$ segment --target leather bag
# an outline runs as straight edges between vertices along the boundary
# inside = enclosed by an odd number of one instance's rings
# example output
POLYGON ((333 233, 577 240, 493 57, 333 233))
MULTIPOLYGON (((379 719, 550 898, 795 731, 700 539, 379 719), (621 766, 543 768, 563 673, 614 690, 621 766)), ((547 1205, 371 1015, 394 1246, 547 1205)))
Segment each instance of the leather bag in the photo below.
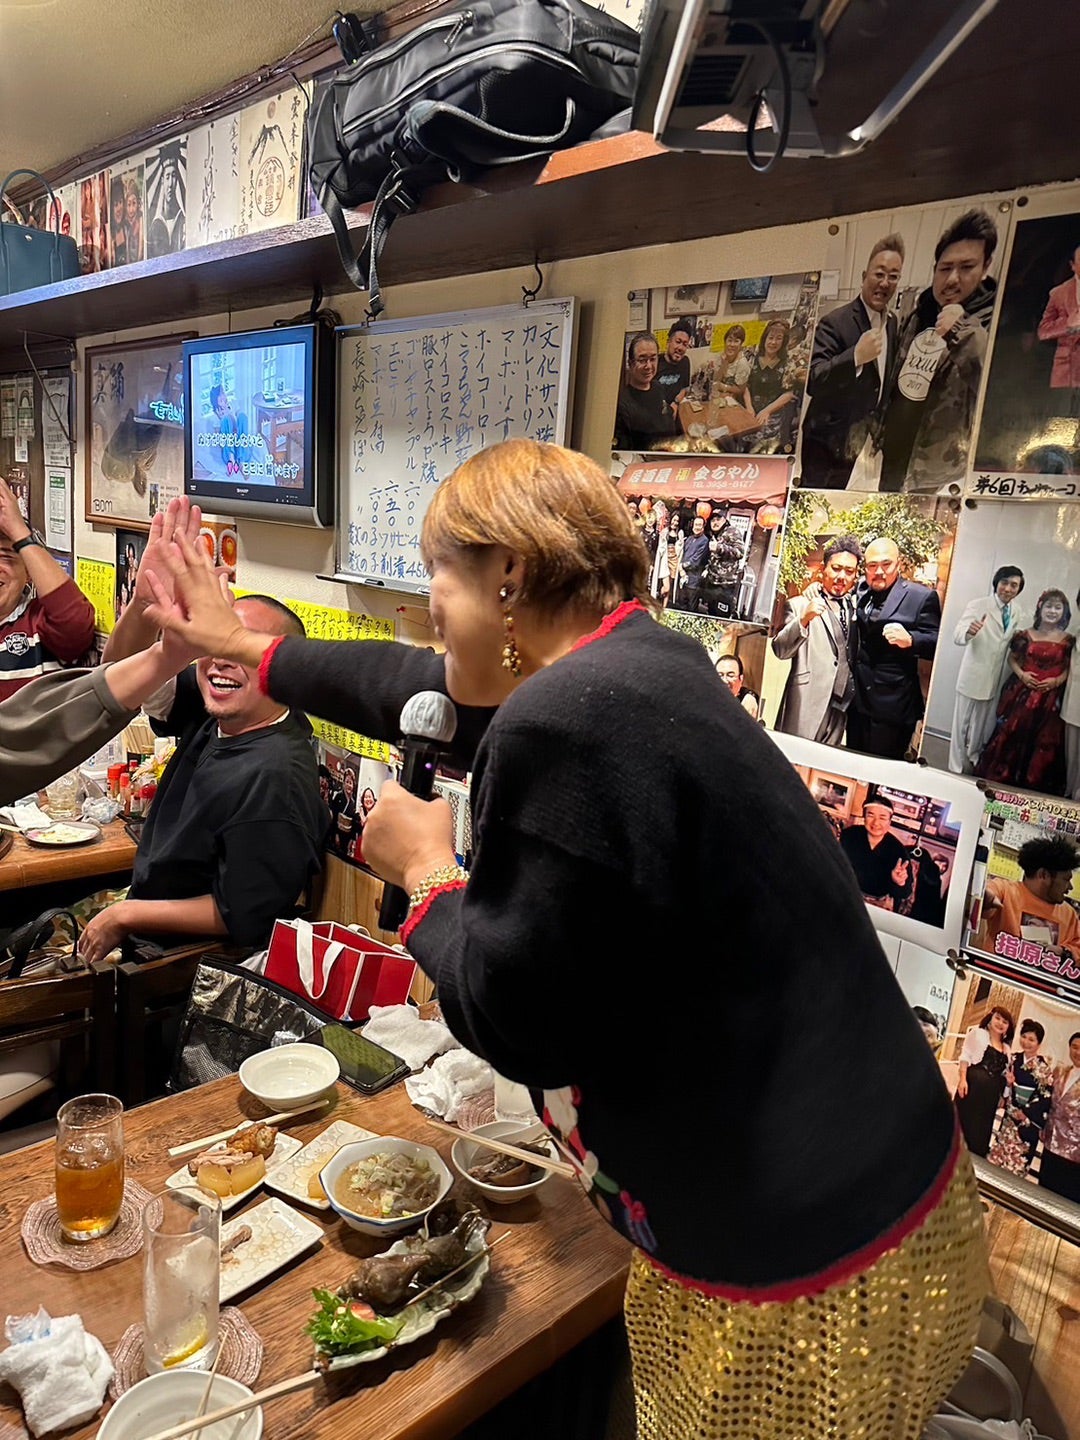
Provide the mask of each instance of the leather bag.
MULTIPOLYGON (((463 181, 489 168, 541 157, 584 140, 631 103, 640 43, 636 31, 580 0, 469 0, 439 7, 439 13, 406 34, 363 54, 318 90, 308 118, 307 144, 312 189, 333 227, 343 265, 356 287, 369 290, 371 317, 383 310, 377 266, 389 227, 395 216, 415 210, 425 187, 442 180, 463 181), (372 200, 374 206, 362 255, 357 257, 343 211, 372 200)), ((344 53, 354 56, 370 34, 357 22, 344 53)))

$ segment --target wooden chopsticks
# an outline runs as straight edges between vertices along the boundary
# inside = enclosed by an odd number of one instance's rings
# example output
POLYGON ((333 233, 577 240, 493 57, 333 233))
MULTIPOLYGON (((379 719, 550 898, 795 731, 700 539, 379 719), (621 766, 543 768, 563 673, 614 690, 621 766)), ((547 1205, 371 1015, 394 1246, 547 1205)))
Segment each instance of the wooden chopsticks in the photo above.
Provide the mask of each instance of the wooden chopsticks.
POLYGON ((332 1097, 324 1097, 315 1104, 301 1109, 276 1113, 260 1119, 243 1121, 229 1129, 172 1147, 167 1151, 169 1158, 177 1158, 198 1152, 216 1143, 226 1141, 241 1131, 253 1125, 271 1125, 290 1122, 323 1109, 330 1103, 332 1097))
POLYGON ((571 1179, 576 1178, 577 1171, 568 1162, 554 1160, 545 1154, 524 1150, 495 1138, 485 1137, 476 1133, 462 1130, 441 1120, 428 1116, 428 1123, 438 1129, 459 1139, 464 1139, 477 1145, 511 1157, 534 1166, 571 1179))

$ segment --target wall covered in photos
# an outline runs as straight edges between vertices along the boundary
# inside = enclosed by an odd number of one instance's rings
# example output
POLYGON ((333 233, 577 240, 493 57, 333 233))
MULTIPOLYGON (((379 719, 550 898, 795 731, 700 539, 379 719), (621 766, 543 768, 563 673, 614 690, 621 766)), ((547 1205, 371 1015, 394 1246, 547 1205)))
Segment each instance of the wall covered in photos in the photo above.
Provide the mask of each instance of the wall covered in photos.
MULTIPOLYGON (((856 752, 831 768, 866 780, 856 757, 921 757, 933 768, 947 770, 964 647, 953 636, 967 605, 981 603, 980 665, 991 681, 960 718, 966 735, 979 720, 996 728, 1002 687, 1014 673, 1006 653, 1027 606, 1049 587, 1063 590, 1070 609, 1048 617, 1067 633, 1077 626, 1077 586, 1068 551, 1072 513, 1067 494, 1017 505, 978 488, 982 383, 996 365, 996 329, 1006 325, 1017 237, 1031 221, 1080 214, 1080 192, 1057 186, 1016 209, 1017 195, 972 196, 947 203, 544 265, 545 294, 577 295, 585 304, 573 418, 573 444, 608 463, 642 533, 664 622, 699 638, 745 711, 794 735, 856 752), (1023 570, 1025 586, 998 637, 991 622, 1004 605, 991 583, 1001 564, 1023 570), (633 355, 648 373, 644 390, 627 376, 630 341, 645 332, 633 355), (660 434, 618 430, 620 400, 624 421, 662 422, 660 434), (707 547, 692 547, 690 569, 683 562, 699 523, 707 547), (671 397, 648 393, 663 371, 671 397)), ((319 580, 333 569, 332 537, 247 522, 239 528, 239 574, 244 586, 373 616, 401 637, 432 643, 426 612, 396 595, 319 580)), ((523 275, 507 270, 392 288, 389 301, 395 319, 518 302, 523 275)), ((286 306, 200 319, 201 333, 258 328, 292 312, 286 306)), ((115 563, 114 536, 80 522, 75 539, 81 558, 115 563)), ((1055 359, 1057 342, 1036 339, 1050 291, 1063 283, 1051 265, 1029 287, 1031 296, 1046 282, 1029 347, 1055 359)), ((183 167, 187 230, 192 228, 197 186, 190 139, 183 167)), ((1064 682, 1032 691, 1064 727, 1064 682)), ((363 320, 364 297, 345 293, 333 301, 347 324, 363 320)), ((1032 769, 1009 757, 1005 774, 1016 789, 1031 785, 1032 769)), ((1037 719, 1024 710, 1039 751, 1053 750, 1037 719)), ((933 786, 922 775, 896 791, 933 796, 933 786)), ((944 964, 942 984, 919 977, 911 993, 952 983, 944 964)), ((165 181, 151 181, 144 157, 144 205, 165 181)), ((863 825, 857 792, 846 818, 863 825)), ((977 758, 960 766, 973 786, 977 758)), ((1049 639, 1070 652, 1065 634, 1049 639)))

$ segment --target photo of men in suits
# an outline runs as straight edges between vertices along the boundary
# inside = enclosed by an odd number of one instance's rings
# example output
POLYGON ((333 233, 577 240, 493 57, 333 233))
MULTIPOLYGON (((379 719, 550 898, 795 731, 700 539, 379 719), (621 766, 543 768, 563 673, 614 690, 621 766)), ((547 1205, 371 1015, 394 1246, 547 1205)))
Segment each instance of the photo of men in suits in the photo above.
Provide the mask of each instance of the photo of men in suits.
POLYGON ((823 551, 821 579, 786 601, 784 623, 770 644, 777 658, 791 662, 775 729, 832 746, 843 742, 848 710, 854 695, 854 669, 857 634, 853 596, 863 556, 862 546, 853 536, 845 535, 832 540, 823 551))
POLYGON ((876 538, 866 548, 864 558, 865 578, 859 587, 856 602, 858 642, 854 673, 855 691, 848 717, 847 748, 887 758, 904 759, 916 727, 924 712, 924 700, 919 673, 919 660, 934 660, 942 612, 937 590, 904 579, 900 573, 900 550, 894 539, 876 538))
POLYGON ((807 386, 811 398, 803 421, 801 463, 802 484, 814 489, 839 489, 848 486, 854 464, 868 436, 870 417, 879 409, 885 380, 896 358, 897 318, 889 312, 902 276, 905 251, 903 237, 893 232, 875 242, 862 275, 860 293, 848 303, 818 319, 807 386))

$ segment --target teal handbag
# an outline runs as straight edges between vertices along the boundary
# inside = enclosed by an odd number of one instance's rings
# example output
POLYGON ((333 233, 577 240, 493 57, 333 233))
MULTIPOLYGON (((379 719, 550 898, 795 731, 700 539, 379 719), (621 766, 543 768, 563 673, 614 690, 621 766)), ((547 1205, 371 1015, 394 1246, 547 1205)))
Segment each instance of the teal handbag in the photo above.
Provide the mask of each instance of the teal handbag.
POLYGON ((3 207, 4 195, 12 180, 21 175, 33 177, 42 185, 49 196, 50 204, 46 214, 56 225, 56 231, 12 223, 0 223, 0 297, 73 278, 80 274, 78 248, 74 238, 61 235, 59 206, 51 188, 43 178, 32 170, 20 169, 10 173, 0 187, 0 213, 3 207))

